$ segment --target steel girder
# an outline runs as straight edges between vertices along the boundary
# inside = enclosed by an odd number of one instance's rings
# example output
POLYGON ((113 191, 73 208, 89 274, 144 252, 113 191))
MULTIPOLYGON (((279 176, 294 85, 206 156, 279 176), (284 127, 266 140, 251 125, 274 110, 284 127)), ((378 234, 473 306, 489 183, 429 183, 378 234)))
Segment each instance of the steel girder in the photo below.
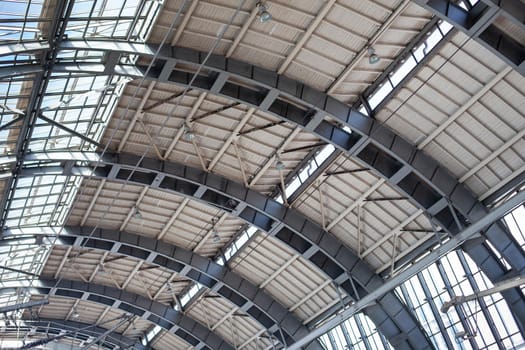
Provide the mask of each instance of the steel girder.
POLYGON ((306 338, 299 341, 288 348, 288 350, 299 350, 301 345, 324 334, 349 318, 362 307, 375 299, 375 297, 395 288, 400 284, 437 261, 448 252, 453 250, 460 246, 463 242, 472 238, 485 227, 489 226, 520 205, 525 201, 525 191, 524 191, 511 198, 494 209, 481 219, 463 230, 457 235, 453 237, 413 264, 386 282, 372 293, 364 297, 343 311, 336 317, 329 320, 312 331, 306 338))
POLYGON ((111 287, 77 281, 63 280, 38 280, 34 287, 29 287, 22 281, 14 282, 7 287, 0 287, 0 292, 9 292, 25 288, 35 295, 45 295, 78 299, 92 302, 112 307, 137 316, 149 321, 176 335, 190 344, 197 349, 230 350, 235 349, 218 335, 193 319, 177 311, 173 307, 157 302, 136 294, 111 287), (21 284, 15 286, 17 282, 21 284))
POLYGON ((19 43, 12 43, 0 44, 0 56, 12 56, 20 54, 26 54, 34 52, 38 52, 50 49, 49 43, 45 41, 40 42, 38 41, 24 41, 19 43))
POLYGON ((467 10, 450 0, 413 0, 418 4, 440 18, 449 22, 468 36, 472 38, 502 59, 521 74, 525 76, 525 49, 522 42, 519 42, 506 27, 512 26, 514 31, 518 31, 517 37, 522 37, 525 33, 525 3, 520 0, 483 0, 478 2, 467 10))
MULTIPOLYGON (((422 209, 441 227, 452 235, 486 215, 488 210, 471 192, 435 160, 385 126, 330 96, 292 79, 250 64, 214 54, 205 62, 205 54, 191 49, 174 47, 159 50, 159 66, 149 72, 147 78, 161 82, 187 87, 194 73, 187 72, 189 66, 196 69, 202 64, 201 74, 192 82, 192 88, 209 92, 259 109, 285 121, 298 125, 339 149, 386 180, 391 185, 410 199, 413 204, 422 209), (177 69, 177 63, 184 63, 183 71, 177 69)), ((525 268, 525 254, 504 226, 495 224, 483 233, 517 271, 525 268)), ((65 41, 60 44, 62 50, 103 50, 114 56, 115 52, 135 54, 150 57, 157 51, 154 45, 88 41, 65 41)), ((123 67, 112 63, 112 67, 105 67, 106 73, 140 75, 141 67, 123 67)), ((491 260, 489 250, 477 249, 482 256, 474 258, 479 264, 491 260)), ((65 65, 57 69, 69 71, 75 67, 65 65)), ((495 279, 501 277, 499 273, 486 272, 495 279)), ((491 266, 492 271, 498 270, 497 266, 491 266)))
MULTIPOLYGON (((75 321, 58 319, 40 318, 36 320, 21 319, 22 324, 11 327, 7 327, 5 332, 9 332, 12 329, 14 333, 25 331, 43 334, 49 334, 53 336, 58 335, 65 330, 73 333, 69 336, 84 342, 91 337, 97 338, 107 332, 107 328, 75 321), (88 327, 88 329, 79 330, 88 327)), ((144 346, 138 342, 117 332, 111 332, 99 342, 106 348, 111 349, 118 345, 123 349, 146 350, 144 346)))
MULTIPOLYGON (((147 79, 188 87, 194 73, 187 71, 189 66, 196 70, 202 65, 201 74, 192 82, 192 88, 205 91, 246 104, 286 121, 296 124, 331 144, 387 180, 389 184, 409 198, 412 203, 422 210, 438 225, 452 235, 485 216, 489 211, 471 192, 435 160, 385 126, 326 94, 294 80, 262 68, 219 55, 213 55, 205 62, 205 54, 191 49, 173 47, 160 49, 158 57, 158 65, 148 73, 147 79), (183 63, 184 69, 177 69, 177 63, 183 63), (350 128, 352 132, 347 132, 345 128, 350 128)), ((495 223, 482 233, 518 273, 525 268, 525 254, 519 245, 502 223, 495 223)), ((120 43, 96 41, 63 41, 60 48, 66 50, 102 50, 113 56, 117 52, 152 57, 157 50, 154 45, 120 43)), ((461 246, 493 282, 506 277, 507 270, 482 239, 461 246)), ((505 298, 516 316, 519 325, 525 332, 525 299, 518 289, 505 293, 505 298)), ((140 77, 145 68, 115 65, 113 60, 103 71, 140 77)), ((66 65, 60 69, 70 70, 76 68, 66 65)))
MULTIPOLYGON (((102 157, 95 153, 65 152, 51 152, 49 153, 32 153, 26 156, 26 161, 43 163, 41 167, 27 168, 22 171, 22 176, 35 176, 47 174, 78 175, 149 186, 153 188, 178 194, 224 210, 255 226, 282 241, 318 267, 356 301, 383 284, 384 280, 375 273, 371 267, 334 236, 296 210, 285 206, 266 196, 223 177, 181 164, 127 154, 111 155, 107 154, 102 157), (45 166, 44 162, 63 163, 63 167, 45 166), (94 173, 88 164, 98 165, 94 173), (84 166, 76 167, 76 162, 81 162, 84 166)), ((380 330, 396 348, 432 348, 430 341, 418 323, 414 316, 392 291, 377 299, 377 304, 368 306, 365 311, 380 330)))
MULTIPOLYGON (((151 72, 147 78, 188 87, 192 74, 177 68, 176 63, 184 63, 185 69, 203 64, 202 74, 193 82, 192 87, 203 90, 247 104, 287 121, 297 124, 332 144, 388 180, 390 184, 408 196, 414 204, 426 211, 434 221, 450 233, 455 234, 464 226, 484 216, 488 210, 470 192, 434 160, 417 149, 390 130, 333 98, 291 79, 252 65, 219 56, 212 56, 204 63, 204 54, 190 49, 178 48, 164 48, 160 53, 157 67, 151 72), (345 126, 354 132, 345 132, 345 126), (337 122, 330 121, 327 117, 337 122)), ((60 44, 62 50, 105 50, 109 56, 121 53, 127 53, 152 57, 157 48, 151 45, 93 41, 65 41, 60 44)), ((500 223, 488 228, 484 233, 512 266, 516 270, 521 270, 525 265, 525 258, 519 246, 500 223)), ((493 282, 501 278, 508 272, 485 244, 471 243, 463 247, 493 282)), ((93 65, 93 72, 141 76, 144 69, 132 66, 123 67, 108 59, 108 66, 93 65)), ((510 291, 505 297, 517 317, 518 324, 522 327, 525 322, 525 305, 520 291, 510 291)), ((53 68, 71 71, 79 68, 65 64, 53 68)))
MULTIPOLYGON (((277 301, 255 285, 229 269, 216 263, 212 260, 175 245, 152 238, 131 233, 114 230, 85 227, 63 227, 38 227, 4 230, 0 244, 10 244, 10 239, 45 236, 52 237, 58 236, 53 244, 82 248, 96 249, 137 259, 162 267, 201 284, 227 299, 243 311, 250 315, 278 339, 282 339, 280 330, 284 335, 286 344, 290 345, 307 335, 310 331, 296 317, 277 301)), ((320 343, 314 343, 309 349, 321 349, 320 343)))
POLYGON ((42 72, 42 68, 36 65, 17 65, 19 66, 14 66, 10 67, 8 66, 0 67, 0 79, 3 79, 11 77, 27 75, 40 73, 42 72))

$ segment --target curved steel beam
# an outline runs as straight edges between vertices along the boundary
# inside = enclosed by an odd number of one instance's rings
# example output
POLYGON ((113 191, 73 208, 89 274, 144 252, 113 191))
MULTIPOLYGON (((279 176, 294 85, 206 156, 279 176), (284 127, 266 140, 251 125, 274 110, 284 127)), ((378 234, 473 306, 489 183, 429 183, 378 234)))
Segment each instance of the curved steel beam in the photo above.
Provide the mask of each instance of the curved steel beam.
POLYGON ((518 0, 484 0, 477 2, 467 10, 451 0, 413 0, 419 5, 438 17, 452 24, 470 38, 476 41, 509 65, 523 76, 525 76, 525 49, 523 43, 517 40, 517 33, 523 33, 525 29, 524 19, 525 15, 525 2, 518 0), (503 18, 508 23, 512 23, 512 30, 498 24, 503 18))
MULTIPOLYGON (((85 341, 90 337, 99 337, 108 331, 108 329, 102 327, 75 321, 45 318, 40 318, 37 320, 22 319, 22 324, 19 323, 15 326, 6 328, 5 332, 9 332, 12 328, 14 332, 24 332, 22 331, 57 335, 64 330, 74 332, 68 337, 72 337, 81 341, 85 341), (79 330, 90 326, 92 326, 88 329, 79 330)), ((114 331, 109 333, 109 334, 99 342, 108 349, 112 349, 117 345, 124 349, 143 350, 147 350, 144 346, 138 342, 128 337, 114 331)))
POLYGON ((168 305, 153 301, 145 297, 115 288, 78 281, 64 280, 38 280, 33 287, 29 287, 22 281, 13 282, 7 287, 0 287, 1 292, 10 292, 20 289, 27 289, 33 294, 73 298, 93 302, 114 308, 119 309, 147 320, 176 335, 198 349, 207 348, 217 350, 234 350, 232 346, 227 343, 218 335, 193 319, 180 313, 168 305))
MULTIPOLYGON (((173 47, 161 49, 158 58, 160 65, 149 72, 148 79, 187 87, 193 75, 189 68, 197 69, 202 63, 204 72, 193 81, 192 88, 205 91, 255 107, 276 117, 299 126, 331 144, 373 171, 406 196, 419 208, 424 210, 437 224, 452 235, 457 234, 463 228, 485 216, 489 211, 470 191, 435 160, 385 126, 330 96, 292 79, 253 65, 214 54, 206 62, 204 53, 186 48, 173 47), (182 70, 177 67, 178 63, 184 64, 182 70)), ((150 57, 156 52, 157 47, 153 45, 97 41, 65 41, 61 43, 61 50, 99 50, 118 53, 127 53, 150 57)), ((525 254, 519 245, 502 225, 493 225, 483 233, 517 271, 525 269, 525 254), (505 241, 500 237, 509 237, 505 241)), ((140 67, 128 67, 114 66, 105 68, 106 72, 134 75, 146 70, 140 67)), ((482 251, 472 252, 477 263, 481 263, 490 258, 490 252, 486 248, 481 257, 475 257, 482 251)), ((68 71, 68 66, 60 68, 68 71)))
POLYGON ((42 67, 37 65, 33 65, 29 64, 30 65, 7 66, 0 67, 0 80, 3 79, 16 76, 27 76, 38 73, 42 72, 42 67))
MULTIPOLYGON (((162 267, 201 284, 225 298, 245 312, 250 315, 278 339, 282 339, 280 330, 285 338, 286 344, 290 345, 307 335, 310 331, 294 315, 272 297, 252 283, 237 274, 207 258, 175 245, 149 237, 142 236, 128 232, 106 229, 96 229, 89 227, 69 227, 64 228, 58 227, 38 227, 14 229, 9 229, 3 232, 0 245, 11 244, 11 240, 24 239, 29 236, 34 237, 42 236, 57 237, 53 244, 75 247, 83 247, 123 255, 150 263, 162 267)), ((321 349, 320 343, 312 344, 309 349, 321 349)))
POLYGON ((13 56, 19 54, 29 53, 34 52, 46 50, 50 47, 48 41, 24 41, 20 42, 16 42, 12 43, 0 44, 0 56, 13 56))
MULTIPOLYGON (((200 75, 192 82, 192 88, 209 92, 250 106, 297 125, 328 142, 380 176, 422 210, 438 225, 452 235, 456 235, 465 227, 485 216, 489 211, 470 191, 434 159, 379 122, 368 117, 330 96, 299 82, 276 73, 244 62, 214 54, 205 62, 206 54, 188 48, 166 47, 159 51, 157 68, 150 70, 146 78, 187 87, 195 73, 187 71, 203 66, 200 75), (182 70, 176 66, 182 62, 182 70)), ((501 254, 515 271, 525 270, 525 254, 518 243, 501 223, 497 223, 484 230, 483 235, 501 254)), ((97 41, 66 41, 60 43, 62 50, 95 50, 115 53, 127 53, 151 58, 158 50, 155 45, 97 41)), ((508 271, 495 255, 490 247, 482 241, 461 246, 493 282, 505 278, 508 271)), ((505 298, 516 315, 518 323, 525 329, 525 300, 521 292, 515 289, 512 297, 505 298)), ((146 71, 143 67, 124 67, 116 65, 103 68, 106 72, 139 76, 146 71)), ((70 69, 67 65, 59 69, 70 69)))
MULTIPOLYGON (((371 292, 385 282, 370 267, 367 263, 357 257, 355 253, 334 236, 296 210, 285 206, 266 196, 220 176, 173 162, 168 162, 126 154, 100 156, 95 153, 65 152, 53 152, 49 153, 31 153, 25 158, 26 163, 41 163, 40 167, 22 169, 21 176, 35 176, 47 174, 76 175, 84 176, 91 175, 92 171, 89 165, 98 165, 92 177, 115 181, 135 183, 184 196, 224 210, 279 239, 317 266, 340 286, 355 300, 371 292), (63 167, 45 166, 46 161, 52 164, 63 163, 63 167), (81 163, 82 167, 77 167, 77 163, 81 163)), ((429 348, 433 347, 413 315, 394 293, 391 292, 378 299, 377 304, 369 306, 365 311, 394 346, 401 348, 419 347, 423 343, 429 348)))

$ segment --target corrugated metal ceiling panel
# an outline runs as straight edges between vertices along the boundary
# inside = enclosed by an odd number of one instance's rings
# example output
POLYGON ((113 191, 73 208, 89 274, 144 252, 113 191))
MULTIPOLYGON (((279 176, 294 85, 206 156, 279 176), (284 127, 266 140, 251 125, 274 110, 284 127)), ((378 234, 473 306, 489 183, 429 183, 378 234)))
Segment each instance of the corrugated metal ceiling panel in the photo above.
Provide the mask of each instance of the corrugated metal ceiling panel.
POLYGON ((444 165, 482 199, 523 170, 525 162, 525 153, 522 142, 525 126, 525 82, 523 77, 505 67, 504 63, 475 42, 467 40, 464 34, 458 33, 430 61, 428 67, 422 68, 403 88, 377 117, 399 133, 418 145, 444 165), (453 81, 448 77, 454 77, 453 81))

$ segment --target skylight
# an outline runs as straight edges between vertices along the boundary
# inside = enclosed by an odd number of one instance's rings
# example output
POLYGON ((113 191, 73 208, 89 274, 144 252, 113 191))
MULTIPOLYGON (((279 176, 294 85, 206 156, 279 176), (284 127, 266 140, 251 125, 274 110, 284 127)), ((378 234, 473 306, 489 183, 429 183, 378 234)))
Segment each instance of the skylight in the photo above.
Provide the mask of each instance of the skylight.
POLYGON ((514 210, 514 211, 505 216, 504 220, 508 227, 511 233, 521 247, 525 250, 525 205, 522 205, 514 210))
POLYGON ((430 52, 434 47, 444 39, 446 34, 454 27, 446 21, 442 21, 429 32, 426 38, 413 49, 410 54, 406 56, 400 61, 400 65, 392 71, 388 77, 381 83, 377 89, 368 96, 367 100, 372 110, 375 110, 386 98, 393 91, 395 87, 399 85, 409 73, 415 69, 418 65, 430 52))
MULTIPOLYGON (((91 75, 69 69, 66 73, 53 71, 46 84, 41 85, 32 75, 4 78, 0 83, 0 152, 4 157, 15 153, 23 120, 26 116, 32 90, 42 87, 42 100, 40 112, 52 123, 39 118, 29 138, 27 147, 31 152, 63 150, 95 150, 95 145, 82 139, 78 135, 86 136, 95 142, 100 140, 128 78, 109 75, 91 75)), ((108 38, 142 42, 148 37, 153 21, 161 6, 162 2, 151 0, 78 0, 73 3, 73 10, 67 22, 65 40, 77 38, 108 38)), ((5 227, 51 226, 59 227, 64 224, 82 178, 49 173, 31 174, 26 173, 15 180, 8 204, 9 209, 5 223, 5 227)), ((46 48, 48 39, 40 31, 54 13, 44 14, 46 2, 37 0, 25 1, 14 0, 0 2, 0 54, 0 67, 12 67, 21 64, 33 64, 42 68, 42 62, 36 60, 37 55, 23 51, 46 48)), ((24 280, 29 284, 35 283, 51 250, 36 242, 0 246, 0 274, 2 283, 24 280)), ((103 63, 105 53, 101 51, 60 51, 58 63, 103 63)), ((0 298, 1 305, 24 302, 30 297, 25 293, 3 293, 0 298)), ((0 166, 0 172, 4 167, 10 171, 11 160, 6 157, 0 166)))
POLYGON ((160 1, 152 0, 115 0, 111 1, 89 0, 80 0, 75 2, 68 25, 66 29, 66 34, 69 39, 86 38, 103 38, 122 39, 134 41, 144 41, 148 35, 153 21, 162 4, 160 1))
POLYGON ((484 290, 492 287, 490 281, 469 257, 460 250, 449 253, 437 263, 424 270, 396 289, 397 293, 404 299, 406 303, 414 308, 415 314, 433 341, 437 348, 450 348, 459 349, 470 348, 472 343, 481 349, 492 348, 499 342, 506 348, 516 348, 523 345, 524 341, 505 301, 499 292, 478 301, 469 302, 456 307, 452 307, 446 314, 440 311, 442 305, 445 301, 449 301, 455 295, 468 295, 477 290, 484 290), (482 312, 480 301, 486 305, 488 312, 482 312), (488 325, 495 324, 495 330, 488 325))
MULTIPOLYGON (((18 239, 13 241, 5 240, 0 247, 0 287, 9 287, 11 282, 22 281, 26 281, 27 285, 30 285, 32 280, 42 272, 43 264, 50 252, 49 247, 39 242, 35 242, 34 239, 20 240, 18 239)), ((0 305, 5 306, 12 305, 29 301, 30 295, 24 289, 20 289, 15 293, 0 293, 0 305)), ((7 316, 13 318, 17 319, 24 310, 8 312, 7 316)))
POLYGON ((0 25, 0 41, 16 41, 33 40, 38 39, 41 35, 39 27, 40 25, 39 21, 44 1, 36 0, 30 1, 4 1, 0 3, 0 23, 2 23, 4 19, 9 19, 9 22, 0 25))

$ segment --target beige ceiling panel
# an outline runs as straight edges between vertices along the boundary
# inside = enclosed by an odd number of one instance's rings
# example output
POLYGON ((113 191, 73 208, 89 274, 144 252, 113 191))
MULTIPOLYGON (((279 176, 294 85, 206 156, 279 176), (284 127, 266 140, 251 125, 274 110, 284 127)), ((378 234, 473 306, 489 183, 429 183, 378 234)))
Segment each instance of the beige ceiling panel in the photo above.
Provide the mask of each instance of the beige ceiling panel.
POLYGON ((189 350, 194 348, 177 336, 172 333, 162 330, 156 338, 153 341, 152 345, 154 349, 162 350, 166 349, 181 350, 189 350))

